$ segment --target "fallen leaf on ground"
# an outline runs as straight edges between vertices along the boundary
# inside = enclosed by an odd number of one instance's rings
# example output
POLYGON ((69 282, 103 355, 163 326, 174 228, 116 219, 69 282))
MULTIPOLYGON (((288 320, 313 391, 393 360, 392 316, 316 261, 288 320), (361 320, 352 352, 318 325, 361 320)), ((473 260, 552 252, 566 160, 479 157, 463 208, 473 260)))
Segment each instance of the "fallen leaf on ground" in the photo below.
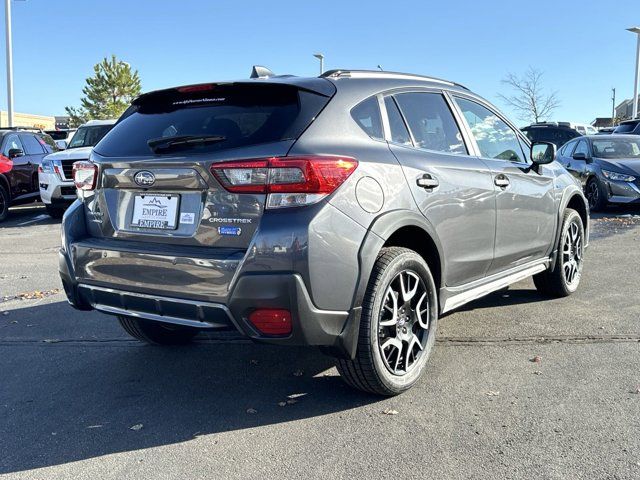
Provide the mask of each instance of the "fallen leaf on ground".
POLYGON ((498 391, 489 391, 485 393, 485 395, 490 396, 499 396, 500 394, 500 392, 498 391))
POLYGON ((533 374, 538 375, 542 375, 542 372, 540 371, 534 371, 533 374))
POLYGON ((542 360, 540 356, 536 355, 536 356, 529 360, 533 363, 541 363, 541 359, 542 360))
POLYGON ((101 428, 104 426, 100 424, 95 424, 97 425, 92 425, 85 427, 88 429, 92 429, 101 428))
POLYGON ((385 410, 381 412, 385 415, 397 415, 399 412, 397 410, 389 409, 385 409, 385 410))
POLYGON ((130 430, 137 431, 141 430, 143 428, 143 424, 136 424, 132 426, 131 425, 130 430))

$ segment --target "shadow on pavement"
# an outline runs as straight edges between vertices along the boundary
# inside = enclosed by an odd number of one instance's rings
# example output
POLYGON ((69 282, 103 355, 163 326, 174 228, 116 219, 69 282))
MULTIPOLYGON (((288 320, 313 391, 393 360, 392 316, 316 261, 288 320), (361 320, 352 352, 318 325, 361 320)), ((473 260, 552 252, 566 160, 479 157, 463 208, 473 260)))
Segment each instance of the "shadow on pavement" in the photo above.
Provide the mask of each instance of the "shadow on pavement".
POLYGON ((542 295, 535 289, 521 289, 509 288, 508 290, 504 289, 490 294, 477 300, 471 302, 458 308, 452 312, 471 311, 477 309, 499 307, 531 303, 538 303, 550 299, 542 295))
MULTIPOLYGON (((0 474, 62 464, 115 453, 189 441, 198 436, 320 416, 353 408, 381 400, 348 388, 333 371, 325 374, 332 366, 332 360, 313 349, 272 347, 237 340, 232 343, 200 343, 189 347, 171 348, 147 346, 123 337, 72 339, 59 337, 55 342, 45 343, 46 337, 37 338, 32 331, 11 336, 4 327, 0 332, 0 419, 0 474), (279 406, 279 402, 286 402, 290 395, 298 395, 295 403, 279 406), (134 425, 143 425, 139 430, 131 429, 134 425)), ((12 318, 42 318, 51 321, 52 306, 62 311, 62 304, 57 303, 11 311, 12 318)), ((107 321, 102 317, 88 318, 87 330, 93 328, 92 322, 107 321)), ((76 323, 66 318, 59 326, 76 323)), ((69 325, 72 331, 78 331, 78 325, 69 325)))
POLYGON ((60 219, 54 219, 48 215, 44 205, 40 202, 30 203, 9 208, 8 218, 4 222, 0 223, 0 229, 14 227, 23 227, 31 225, 43 225, 60 223, 60 219))

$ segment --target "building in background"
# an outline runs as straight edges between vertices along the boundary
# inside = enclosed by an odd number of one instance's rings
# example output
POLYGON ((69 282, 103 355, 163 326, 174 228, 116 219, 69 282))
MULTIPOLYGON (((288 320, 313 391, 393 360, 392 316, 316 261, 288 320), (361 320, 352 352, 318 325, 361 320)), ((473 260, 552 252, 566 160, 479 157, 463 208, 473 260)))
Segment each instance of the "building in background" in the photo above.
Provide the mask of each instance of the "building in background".
MULTIPOLYGON (((620 103, 615 109, 615 113, 617 122, 627 120, 632 118, 633 110, 633 99, 627 99, 620 103)), ((639 100, 640 100, 640 95, 638 96, 639 100)))
POLYGON ((69 129, 70 116, 55 116, 55 126, 56 130, 65 130, 69 129))
MULTIPOLYGON (((54 130, 56 122, 54 116, 46 116, 14 112, 14 126, 23 127, 39 128, 43 130, 54 130)), ((4 111, 0 111, 0 128, 4 127, 8 127, 8 112, 4 111)))
POLYGON ((590 124, 597 129, 605 128, 615 126, 613 125, 615 124, 611 122, 613 121, 611 117, 597 117, 597 118, 593 120, 590 124))

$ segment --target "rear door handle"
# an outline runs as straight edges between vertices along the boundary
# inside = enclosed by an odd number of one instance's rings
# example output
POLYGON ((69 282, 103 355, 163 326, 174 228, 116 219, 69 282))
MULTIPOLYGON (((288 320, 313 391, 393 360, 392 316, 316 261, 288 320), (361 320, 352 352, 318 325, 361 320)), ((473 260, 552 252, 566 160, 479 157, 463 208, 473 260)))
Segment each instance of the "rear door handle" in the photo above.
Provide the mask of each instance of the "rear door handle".
POLYGON ((498 186, 502 188, 507 188, 510 184, 508 177, 503 174, 499 174, 494 178, 494 182, 496 186, 498 186))
POLYGON ((426 189, 431 189, 435 188, 439 186, 439 183, 437 179, 433 177, 429 174, 425 174, 418 178, 417 178, 416 182, 419 187, 426 189))

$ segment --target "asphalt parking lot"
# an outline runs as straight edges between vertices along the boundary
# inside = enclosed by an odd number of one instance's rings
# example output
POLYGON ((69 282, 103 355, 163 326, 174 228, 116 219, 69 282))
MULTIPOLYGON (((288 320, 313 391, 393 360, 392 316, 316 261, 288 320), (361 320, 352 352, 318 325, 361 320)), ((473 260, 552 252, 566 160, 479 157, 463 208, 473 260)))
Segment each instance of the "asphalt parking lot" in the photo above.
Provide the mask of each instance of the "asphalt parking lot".
POLYGON ((193 478, 486 478, 623 479, 640 478, 640 307, 637 274, 640 263, 640 210, 613 210, 594 219, 582 286, 573 297, 557 300, 541 299, 529 279, 445 316, 439 324, 439 340, 424 379, 413 390, 396 398, 382 399, 356 392, 343 385, 329 359, 314 350, 257 346, 231 334, 203 336, 195 346, 168 349, 146 346, 129 339, 110 316, 75 311, 66 304, 57 273, 58 222, 47 218, 41 206, 28 206, 13 211, 10 220, 0 226, 0 474, 4 478, 193 478))

